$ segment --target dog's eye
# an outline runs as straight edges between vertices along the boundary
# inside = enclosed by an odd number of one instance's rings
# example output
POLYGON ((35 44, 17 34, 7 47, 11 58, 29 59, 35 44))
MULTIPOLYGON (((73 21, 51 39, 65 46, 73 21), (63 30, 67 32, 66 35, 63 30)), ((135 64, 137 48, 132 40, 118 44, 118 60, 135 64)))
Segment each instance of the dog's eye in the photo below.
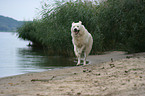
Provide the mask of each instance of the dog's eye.
POLYGON ((77 27, 79 27, 78 25, 77 27))
POLYGON ((75 26, 72 27, 75 28, 75 26))

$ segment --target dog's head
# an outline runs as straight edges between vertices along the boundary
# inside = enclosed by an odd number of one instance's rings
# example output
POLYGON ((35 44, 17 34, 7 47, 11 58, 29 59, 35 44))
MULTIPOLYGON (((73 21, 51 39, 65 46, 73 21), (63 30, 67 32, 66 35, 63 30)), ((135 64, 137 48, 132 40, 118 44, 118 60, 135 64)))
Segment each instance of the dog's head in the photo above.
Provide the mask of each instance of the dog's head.
POLYGON ((73 33, 73 34, 77 35, 80 34, 81 29, 82 25, 82 22, 80 20, 78 23, 74 23, 73 21, 72 25, 71 30, 73 33))

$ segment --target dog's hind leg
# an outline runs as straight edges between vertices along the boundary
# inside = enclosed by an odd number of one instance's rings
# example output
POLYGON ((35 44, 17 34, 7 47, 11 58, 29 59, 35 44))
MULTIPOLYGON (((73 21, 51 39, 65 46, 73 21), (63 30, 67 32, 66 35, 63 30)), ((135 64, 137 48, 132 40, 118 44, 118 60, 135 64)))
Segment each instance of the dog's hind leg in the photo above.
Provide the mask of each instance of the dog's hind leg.
POLYGON ((86 65, 86 61, 87 57, 89 54, 91 50, 92 46, 92 44, 90 44, 88 48, 87 46, 84 51, 84 65, 86 65))
POLYGON ((85 51, 84 54, 84 64, 82 65, 86 65, 86 61, 87 55, 85 51))

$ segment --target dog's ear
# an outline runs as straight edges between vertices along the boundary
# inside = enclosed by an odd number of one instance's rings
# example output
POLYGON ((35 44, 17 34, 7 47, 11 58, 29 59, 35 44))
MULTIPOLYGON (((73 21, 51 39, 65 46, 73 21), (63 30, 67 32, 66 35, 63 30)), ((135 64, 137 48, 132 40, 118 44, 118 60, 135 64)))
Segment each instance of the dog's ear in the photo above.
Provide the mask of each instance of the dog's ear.
POLYGON ((72 26, 74 23, 73 21, 72 26))
POLYGON ((79 21, 80 24, 83 24, 81 23, 83 22, 79 21))

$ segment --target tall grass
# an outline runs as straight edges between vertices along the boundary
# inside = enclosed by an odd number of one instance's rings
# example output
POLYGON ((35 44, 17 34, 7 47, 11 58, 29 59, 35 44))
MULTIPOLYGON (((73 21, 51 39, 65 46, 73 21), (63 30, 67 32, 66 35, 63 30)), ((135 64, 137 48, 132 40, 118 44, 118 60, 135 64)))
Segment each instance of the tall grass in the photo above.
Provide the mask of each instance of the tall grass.
POLYGON ((74 22, 82 21, 85 26, 90 33, 92 34, 94 42, 93 45, 92 54, 97 54, 100 52, 111 50, 125 50, 129 52, 136 52, 145 51, 145 38, 144 28, 145 22, 144 16, 145 18, 144 11, 144 2, 141 0, 109 0, 99 5, 97 5, 97 3, 93 1, 84 0, 72 1, 71 0, 67 2, 62 2, 56 1, 56 3, 53 7, 48 4, 44 3, 41 11, 42 17, 40 20, 35 19, 33 22, 28 22, 18 29, 18 33, 20 38, 26 39, 31 41, 36 45, 42 46, 47 49, 49 54, 51 55, 55 55, 72 56, 73 54, 73 47, 70 29, 71 27, 71 23, 74 22))
POLYGON ((104 37, 104 42, 105 48, 113 49, 121 49, 125 50, 130 53, 134 52, 138 52, 145 51, 145 40, 143 37, 145 36, 145 32, 143 26, 145 26, 145 6, 144 8, 145 2, 141 0, 108 0, 108 2, 106 2, 100 7, 98 17, 98 21, 99 27, 105 38, 104 37), (104 26, 103 24, 104 22, 104 26))

